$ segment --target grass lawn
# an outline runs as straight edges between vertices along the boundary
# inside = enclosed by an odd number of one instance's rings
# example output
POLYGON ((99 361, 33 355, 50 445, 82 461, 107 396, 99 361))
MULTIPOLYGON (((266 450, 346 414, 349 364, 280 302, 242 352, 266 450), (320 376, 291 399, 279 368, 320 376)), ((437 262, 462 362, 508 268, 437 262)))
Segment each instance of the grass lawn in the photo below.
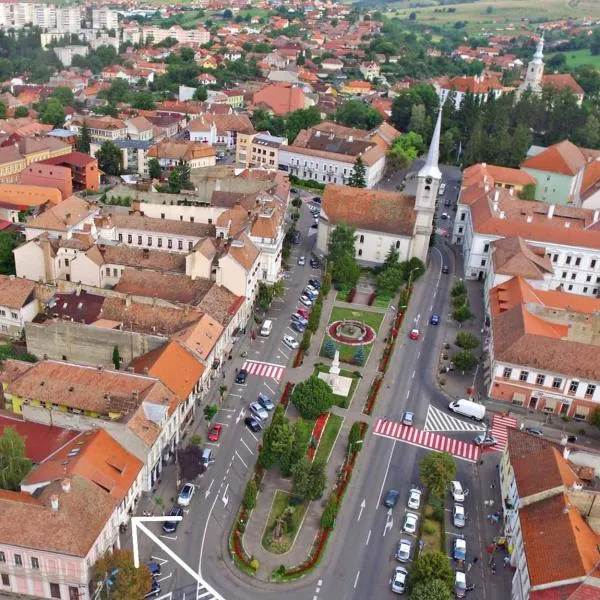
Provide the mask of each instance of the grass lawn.
POLYGON ((425 519, 424 520, 421 527, 421 539, 424 543, 423 550, 425 552, 437 552, 441 550, 442 542, 442 524, 433 518, 433 507, 427 503, 423 509, 421 518, 425 519))
POLYGON ((373 305, 375 307, 387 309, 388 308, 392 298, 388 298, 376 296, 373 305))
POLYGON ((575 51, 568 51, 564 52, 568 67, 576 67, 585 64, 590 64, 600 69, 600 55, 592 55, 589 49, 582 49, 575 51))
POLYGON ((327 461, 330 453, 343 422, 343 417, 334 414, 330 414, 316 451, 314 460, 322 460, 327 461))
MULTIPOLYGON (((350 404, 357 386, 360 380, 358 376, 349 370, 341 369, 340 371, 340 375, 352 378, 352 382, 348 396, 346 397, 334 394, 334 404, 342 408, 347 408, 350 404)), ((315 368, 314 375, 323 372, 328 373, 330 367, 327 365, 316 365, 315 368)))
POLYGON ((268 551, 275 554, 282 554, 286 552, 291 548, 298 530, 308 506, 308 501, 294 506, 294 512, 288 523, 282 526, 282 535, 277 541, 273 541, 272 535, 277 519, 282 516, 288 507, 292 495, 277 489, 270 511, 262 541, 263 548, 268 551))

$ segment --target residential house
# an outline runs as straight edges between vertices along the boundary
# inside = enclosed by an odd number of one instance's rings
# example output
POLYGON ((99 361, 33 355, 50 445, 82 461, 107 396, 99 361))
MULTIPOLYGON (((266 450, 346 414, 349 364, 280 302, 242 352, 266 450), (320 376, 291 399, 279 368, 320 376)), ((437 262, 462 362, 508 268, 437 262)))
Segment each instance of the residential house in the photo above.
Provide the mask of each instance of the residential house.
POLYGON ((142 116, 138 116, 124 121, 125 123, 129 139, 140 141, 148 141, 152 139, 153 135, 153 125, 149 120, 142 116))
POLYGON ((288 146, 288 141, 286 137, 273 136, 266 133, 259 133, 254 136, 251 142, 250 149, 250 154, 247 161, 246 166, 262 167, 269 169, 278 169, 280 164, 279 154, 280 149, 288 146))
POLYGON ((171 169, 182 163, 188 166, 192 169, 215 166, 216 162, 216 152, 214 147, 208 145, 190 141, 183 141, 169 140, 159 142, 152 146, 148 151, 148 158, 156 158, 163 169, 171 169))
POLYGON ((113 141, 113 143, 121 150, 121 165, 123 169, 140 175, 145 178, 149 175, 148 162, 148 151, 155 141, 151 139, 143 141, 131 139, 113 141))
POLYGON ((359 69, 365 80, 372 82, 375 80, 380 78, 380 67, 379 63, 373 61, 369 61, 360 63, 359 69))
POLYGON ((127 138, 127 127, 124 121, 107 116, 105 117, 82 117, 76 116, 70 121, 69 128, 79 136, 84 123, 87 125, 92 141, 99 145, 106 141, 113 141, 127 138))
POLYGON ((339 90, 342 94, 354 96, 363 96, 370 95, 374 91, 373 87, 371 83, 367 81, 356 80, 352 80, 344 83, 339 90))
POLYGON ((310 104, 301 88, 287 84, 275 84, 268 85, 254 93, 252 103, 255 108, 264 108, 275 115, 282 116, 299 109, 305 108, 310 104))
POLYGON ((254 130, 253 126, 249 118, 245 115, 239 115, 235 114, 227 115, 219 115, 205 114, 191 121, 188 126, 190 134, 190 140, 194 142, 202 142, 214 146, 223 147, 228 150, 232 150, 236 148, 237 136, 241 133, 247 135, 253 134, 254 130))
POLYGON ((20 338, 24 328, 25 323, 33 320, 37 314, 38 310, 38 302, 35 293, 35 283, 31 280, 16 278, 12 276, 0 275, 0 333, 6 336, 10 336, 14 338, 20 338))

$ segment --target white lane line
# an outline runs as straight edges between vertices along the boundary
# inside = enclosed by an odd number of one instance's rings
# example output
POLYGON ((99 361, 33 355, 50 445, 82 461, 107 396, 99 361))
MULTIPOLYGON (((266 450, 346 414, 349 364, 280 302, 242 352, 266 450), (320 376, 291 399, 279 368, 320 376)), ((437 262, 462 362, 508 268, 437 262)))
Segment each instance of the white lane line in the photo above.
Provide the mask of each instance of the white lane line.
POLYGON ((245 467, 248 468, 248 466, 244 461, 236 450, 235 453, 235 454, 245 467))
POLYGON ((371 530, 369 530, 366 540, 366 545, 368 545, 370 540, 371 534, 371 530))
POLYGON ((414 379, 416 372, 416 370, 413 370, 412 377, 414 379))
POLYGON ((390 466, 392 458, 396 443, 396 440, 394 440, 391 449, 386 468, 385 472, 380 491, 379 498, 377 503, 378 507, 381 503, 381 500, 385 484, 390 466))
POLYGON ((247 449, 250 453, 252 455, 254 455, 254 452, 252 450, 246 443, 243 439, 244 438, 240 438, 240 440, 242 443, 247 449))
POLYGON ((229 393, 229 396, 241 398, 243 397, 242 395, 233 393, 229 393))
POLYGON ((281 348, 279 348, 279 352, 287 359, 289 360, 289 355, 284 352, 281 348))
POLYGON ((408 399, 410 395, 410 390, 411 389, 407 390, 406 399, 408 399))
POLYGON ((354 584, 354 589, 356 589, 358 581, 360 575, 360 571, 358 571, 356 575, 355 581, 354 584))
POLYGON ((225 412, 236 412, 236 409, 221 408, 220 410, 224 411, 225 412))
POLYGON ((264 384, 267 389, 273 394, 275 394, 275 391, 269 386, 265 383, 266 384, 264 384))
POLYGON ((249 432, 250 434, 255 440, 255 441, 259 442, 259 440, 254 434, 252 431, 248 430, 248 434, 249 432))

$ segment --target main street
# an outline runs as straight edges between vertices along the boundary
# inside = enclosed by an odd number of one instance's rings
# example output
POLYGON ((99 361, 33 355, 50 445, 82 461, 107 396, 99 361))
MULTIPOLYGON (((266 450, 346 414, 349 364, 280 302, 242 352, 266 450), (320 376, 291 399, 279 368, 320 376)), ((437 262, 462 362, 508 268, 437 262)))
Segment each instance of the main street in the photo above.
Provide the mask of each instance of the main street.
MULTIPOLYGON (((277 400, 285 374, 281 380, 250 375, 245 385, 237 385, 230 374, 224 382, 228 387, 226 398, 215 420, 226 425, 219 443, 214 445, 215 461, 198 480, 195 496, 176 534, 164 537, 164 542, 203 576, 226 600, 249 599, 267 596, 280 597, 283 590, 289 600, 349 598, 363 598, 376 592, 375 597, 392 597, 390 579, 395 564, 394 554, 398 543, 410 487, 418 482, 419 462, 428 450, 403 442, 372 435, 373 420, 333 535, 320 568, 315 573, 285 587, 255 581, 237 571, 228 557, 227 538, 257 454, 259 435, 248 431, 243 422, 249 404, 262 392, 277 400), (400 491, 400 500, 390 516, 382 504, 382 496, 390 487, 400 491)), ((394 355, 377 402, 375 414, 399 422, 404 410, 414 411, 416 428, 423 429, 430 410, 439 409, 433 416, 447 420, 449 429, 458 421, 448 414, 446 397, 438 389, 436 379, 439 352, 450 320, 448 303, 449 289, 457 277, 453 251, 439 238, 431 252, 427 272, 416 284, 394 355), (406 334, 414 326, 422 332, 419 341, 410 340, 406 334), (440 326, 428 325, 432 312, 441 316, 440 326), (449 274, 442 274, 442 264, 449 267, 449 274)), ((289 316, 298 305, 298 296, 312 272, 309 265, 310 250, 314 246, 316 229, 309 229, 312 221, 305 202, 299 228, 302 234, 300 244, 293 247, 290 277, 286 281, 285 299, 275 300, 268 316, 274 323, 272 336, 236 345, 230 371, 249 360, 288 367, 294 353, 280 342, 284 333, 289 333, 289 316), (306 267, 298 266, 297 261, 299 255, 307 256, 306 267), (240 357, 241 349, 247 349, 248 357, 240 357)), ((169 561, 163 567, 162 598, 207 598, 190 577, 169 561)), ((480 530, 481 511, 474 504, 477 496, 471 492, 464 503, 469 518, 464 533, 470 556, 482 556, 484 551, 480 530)), ((466 488, 473 490, 478 486, 477 466, 469 461, 458 460, 458 477, 466 488)), ((450 228, 454 212, 440 197, 437 219, 438 227, 450 228), (451 219, 439 220, 442 211, 449 213, 451 219)), ((448 179, 445 194, 454 205, 458 190, 458 180, 448 179)), ((469 442, 474 435, 472 431, 454 431, 448 435, 469 442)), ((447 512, 446 529, 449 546, 456 531, 451 524, 451 514, 447 512)), ((168 558, 159 550, 146 547, 146 557, 168 558)), ((477 585, 483 584, 479 570, 477 585)), ((470 579, 475 583, 475 571, 470 579)))

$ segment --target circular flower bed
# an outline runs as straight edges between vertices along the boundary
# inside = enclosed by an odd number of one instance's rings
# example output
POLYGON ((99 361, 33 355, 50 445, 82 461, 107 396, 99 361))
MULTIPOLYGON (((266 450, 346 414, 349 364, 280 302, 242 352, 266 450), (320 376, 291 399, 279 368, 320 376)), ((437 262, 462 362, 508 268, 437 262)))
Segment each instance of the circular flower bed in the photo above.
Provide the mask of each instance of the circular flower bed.
POLYGON ((350 320, 339 320, 332 323, 328 326, 328 335, 337 342, 353 346, 366 345, 372 343, 375 338, 376 333, 373 328, 360 321, 350 320))

